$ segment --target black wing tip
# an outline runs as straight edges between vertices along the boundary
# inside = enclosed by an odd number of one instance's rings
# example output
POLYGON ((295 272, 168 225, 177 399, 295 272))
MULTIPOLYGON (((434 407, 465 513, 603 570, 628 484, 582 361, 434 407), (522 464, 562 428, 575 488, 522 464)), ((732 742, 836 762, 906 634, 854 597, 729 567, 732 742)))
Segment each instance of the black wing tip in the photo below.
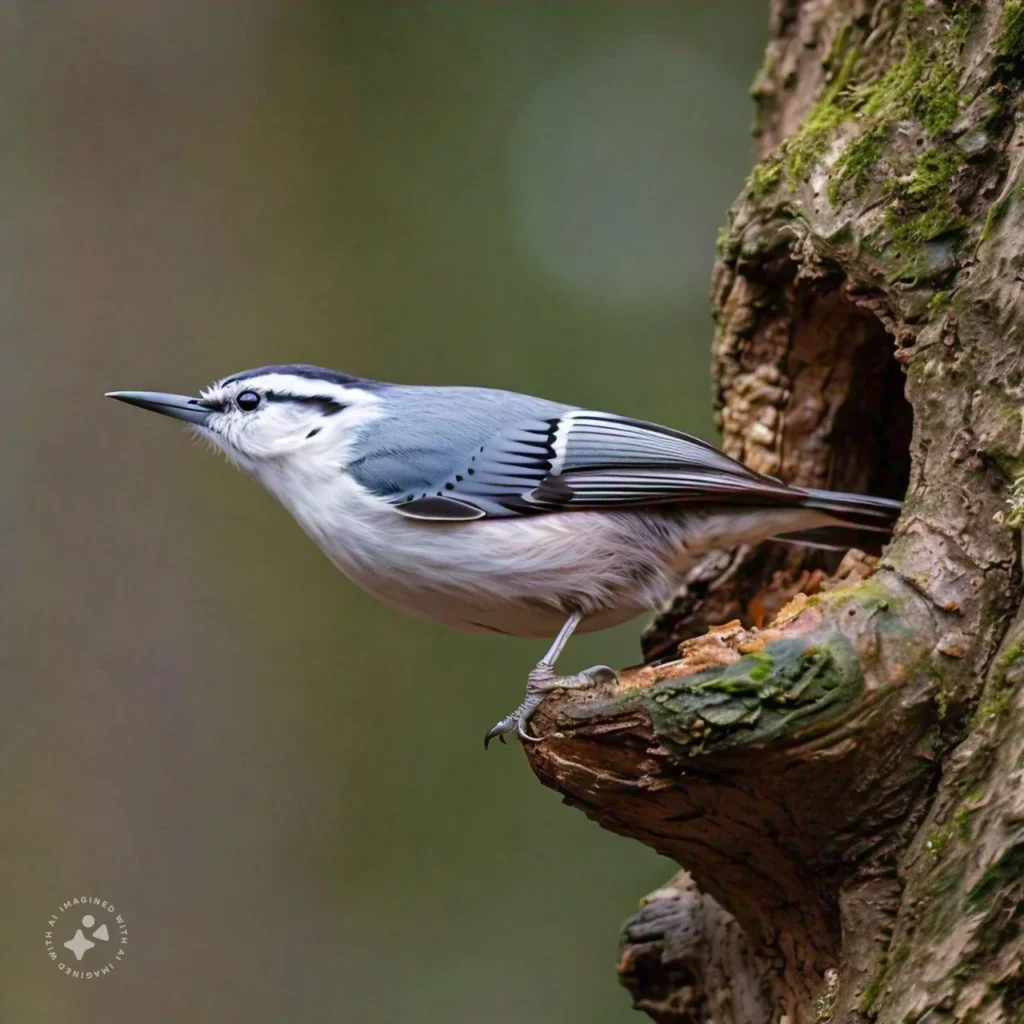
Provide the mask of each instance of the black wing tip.
POLYGON ((401 514, 414 519, 436 521, 469 521, 486 517, 486 511, 468 502, 439 495, 410 499, 392 506, 401 514))

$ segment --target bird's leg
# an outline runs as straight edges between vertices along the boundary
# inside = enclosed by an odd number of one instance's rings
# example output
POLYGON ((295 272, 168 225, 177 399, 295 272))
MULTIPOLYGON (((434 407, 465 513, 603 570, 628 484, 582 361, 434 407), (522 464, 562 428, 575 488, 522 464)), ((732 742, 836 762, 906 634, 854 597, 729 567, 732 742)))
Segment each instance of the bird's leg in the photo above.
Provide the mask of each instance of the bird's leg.
POLYGON ((554 690, 590 687, 608 678, 616 679, 616 672, 606 666, 595 666, 574 675, 562 676, 555 675, 554 666, 563 649, 582 619, 581 613, 573 613, 562 627, 545 656, 528 675, 525 699, 515 710, 496 724, 487 734, 484 741, 485 749, 493 738, 498 737, 503 744, 505 734, 515 731, 522 741, 538 742, 544 738, 533 736, 525 730, 529 719, 547 694, 554 690))

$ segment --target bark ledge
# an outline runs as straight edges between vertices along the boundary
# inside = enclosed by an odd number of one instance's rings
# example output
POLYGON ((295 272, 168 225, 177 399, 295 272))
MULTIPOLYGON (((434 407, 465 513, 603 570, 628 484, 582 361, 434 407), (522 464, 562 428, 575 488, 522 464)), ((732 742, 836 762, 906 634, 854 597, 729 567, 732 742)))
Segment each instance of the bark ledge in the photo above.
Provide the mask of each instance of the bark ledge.
POLYGON ((551 736, 526 751, 539 778, 608 829, 638 839, 677 861, 690 875, 656 892, 626 926, 619 972, 639 1007, 659 1021, 1017 1022, 1024 1021, 1024 656, 1019 526, 1024 519, 1022 430, 1024 310, 1024 2, 775 0, 768 56, 754 89, 764 154, 723 228, 713 283, 715 396, 726 450, 758 469, 797 483, 907 497, 896 535, 876 570, 778 545, 708 557, 645 638, 647 665, 626 671, 605 691, 552 695, 536 714, 536 729, 551 736))

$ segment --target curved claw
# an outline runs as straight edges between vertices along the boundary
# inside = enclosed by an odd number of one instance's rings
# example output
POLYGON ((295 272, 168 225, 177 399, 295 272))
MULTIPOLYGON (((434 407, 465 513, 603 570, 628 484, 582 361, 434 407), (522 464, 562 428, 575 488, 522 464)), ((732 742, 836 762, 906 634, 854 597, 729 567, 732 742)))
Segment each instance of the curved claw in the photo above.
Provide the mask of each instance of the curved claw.
POLYGON ((503 745, 506 744, 505 735, 512 727, 505 718, 499 722, 486 733, 484 739, 484 750, 488 749, 489 743, 496 737, 503 745))
POLYGON ((582 689, 606 683, 614 683, 619 676, 611 667, 601 665, 592 667, 572 676, 556 676, 550 664, 541 661, 528 676, 526 699, 514 712, 497 723, 485 736, 484 746, 487 750, 490 741, 496 737, 505 744, 505 735, 514 731, 522 742, 538 743, 548 739, 550 735, 534 736, 526 730, 534 712, 541 702, 545 694, 558 690, 582 689))
POLYGON ((605 665, 597 665, 582 671, 578 674, 581 679, 585 679, 592 685, 600 685, 604 683, 611 685, 617 683, 619 679, 618 673, 612 667, 605 665))
POLYGON ((528 718, 520 718, 517 724, 516 729, 518 735, 522 741, 533 743, 539 743, 544 741, 549 736, 534 736, 526 731, 526 727, 529 720, 528 718))

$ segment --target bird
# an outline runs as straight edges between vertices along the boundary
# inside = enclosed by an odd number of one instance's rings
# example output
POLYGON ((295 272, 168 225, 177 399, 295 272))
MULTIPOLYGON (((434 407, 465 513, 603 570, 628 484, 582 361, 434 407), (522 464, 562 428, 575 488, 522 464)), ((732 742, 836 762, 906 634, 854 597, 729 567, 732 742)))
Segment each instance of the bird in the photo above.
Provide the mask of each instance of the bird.
POLYGON ((370 595, 407 613, 461 630, 554 640, 528 677, 523 702, 486 733, 484 744, 513 733, 526 743, 543 740, 528 728, 533 712, 551 690, 589 687, 617 677, 607 665, 559 676, 555 664, 572 634, 617 626, 664 603, 697 557, 708 551, 756 544, 771 538, 819 547, 881 549, 901 511, 898 500, 794 486, 755 471, 699 438, 655 423, 512 392, 480 387, 411 385, 376 381, 305 363, 262 366, 219 379, 195 397, 164 392, 114 391, 107 397, 183 421, 271 492, 337 568, 370 595))

